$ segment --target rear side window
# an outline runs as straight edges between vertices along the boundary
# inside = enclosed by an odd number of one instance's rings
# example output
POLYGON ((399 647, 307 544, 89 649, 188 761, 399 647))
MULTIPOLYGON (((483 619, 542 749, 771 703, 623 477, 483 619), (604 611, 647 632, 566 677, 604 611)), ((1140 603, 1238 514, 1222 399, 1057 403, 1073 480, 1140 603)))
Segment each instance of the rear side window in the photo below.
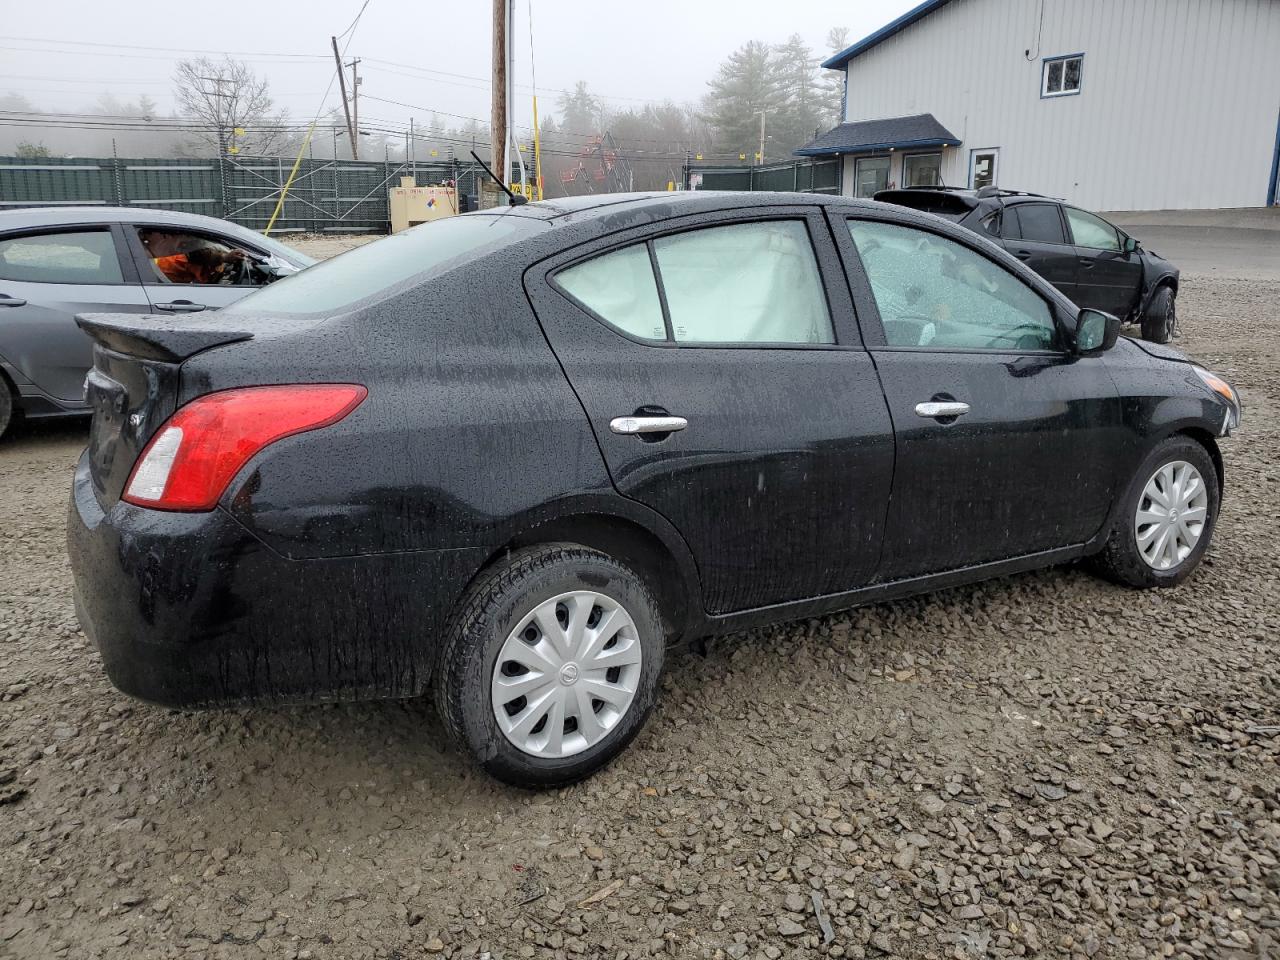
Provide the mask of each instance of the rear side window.
POLYGON ((13 281, 73 284, 116 284, 124 282, 113 239, 108 229, 88 231, 39 234, 0 240, 0 279, 13 281))
POLYGON ((653 241, 676 342, 703 343, 834 343, 834 335, 819 270, 805 224, 800 221, 773 221, 699 229, 653 241))
POLYGON ((1119 251, 1121 247, 1117 229, 1100 218, 1084 211, 1069 207, 1064 207, 1075 244, 1088 248, 1109 251, 1119 251))
POLYGON ((555 283, 610 325, 632 335, 657 340, 666 339, 664 305, 675 342, 693 344, 733 343, 828 344, 836 342, 821 277, 805 223, 798 220, 780 220, 702 228, 659 238, 609 253, 558 272, 555 283), (650 263, 650 249, 658 266, 661 295, 650 263))
POLYGON ((436 273, 481 256, 547 228, 544 221, 517 215, 468 214, 427 223, 347 252, 266 286, 221 311, 244 314, 270 313, 303 314, 340 311, 366 299, 386 292, 410 279, 436 273))
POLYGON ((1006 219, 1010 211, 1015 211, 1020 225, 1020 238, 1027 241, 1063 244, 1067 242, 1063 229, 1059 209, 1056 204, 1040 203, 1029 203, 1010 208, 1006 211, 1006 219))
POLYGON ((624 332, 640 338, 662 340, 666 335, 662 309, 647 245, 637 244, 592 259, 561 271, 556 278, 560 287, 597 315, 624 332))

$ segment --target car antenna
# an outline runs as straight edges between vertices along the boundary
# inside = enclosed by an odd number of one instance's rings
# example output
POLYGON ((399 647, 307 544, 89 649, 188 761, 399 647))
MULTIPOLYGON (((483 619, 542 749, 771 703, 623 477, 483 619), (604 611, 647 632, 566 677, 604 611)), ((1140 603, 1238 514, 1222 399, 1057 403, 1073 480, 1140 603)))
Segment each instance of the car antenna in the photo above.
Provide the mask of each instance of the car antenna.
POLYGON ((508 197, 511 206, 523 205, 528 203, 528 198, 516 194, 506 186, 504 182, 496 176, 491 168, 472 150, 470 154, 489 176, 508 197))

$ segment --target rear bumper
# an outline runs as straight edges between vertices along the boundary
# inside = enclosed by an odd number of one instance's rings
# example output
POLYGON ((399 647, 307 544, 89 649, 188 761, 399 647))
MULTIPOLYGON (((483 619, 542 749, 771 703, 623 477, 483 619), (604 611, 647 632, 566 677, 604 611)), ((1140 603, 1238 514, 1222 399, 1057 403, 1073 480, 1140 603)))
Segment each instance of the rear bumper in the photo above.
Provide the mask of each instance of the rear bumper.
POLYGON ((94 493, 86 455, 77 466, 68 518, 68 546, 75 585, 76 608, 83 630, 98 647, 109 677, 122 691, 145 700, 174 707, 360 699, 416 695, 426 689, 446 616, 483 559, 482 550, 447 550, 296 561, 286 559, 262 543, 226 512, 178 513, 148 510, 120 502, 104 512, 94 493))

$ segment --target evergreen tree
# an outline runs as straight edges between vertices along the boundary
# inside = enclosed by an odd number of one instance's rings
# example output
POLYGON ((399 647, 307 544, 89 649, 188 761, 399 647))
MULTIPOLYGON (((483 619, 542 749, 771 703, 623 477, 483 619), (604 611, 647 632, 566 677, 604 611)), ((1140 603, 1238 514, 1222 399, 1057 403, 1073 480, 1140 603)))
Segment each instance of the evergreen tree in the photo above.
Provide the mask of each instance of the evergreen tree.
POLYGON ((749 162, 758 150, 761 111, 766 114, 766 119, 777 110, 779 101, 770 47, 763 42, 751 41, 731 54, 720 66, 716 76, 709 83, 710 90, 704 101, 704 113, 713 134, 713 150, 732 159, 736 155, 744 155, 749 162))
POLYGON ((776 47, 772 57, 772 77, 776 92, 777 108, 768 118, 767 131, 770 137, 766 144, 766 154, 775 159, 789 158, 793 150, 812 140, 818 128, 825 126, 828 118, 817 72, 817 62, 812 51, 798 34, 793 34, 785 43, 776 47))
MULTIPOLYGON (((844 121, 842 111, 846 73, 842 70, 822 70, 820 85, 825 124, 834 125, 844 121)), ((844 27, 834 27, 827 33, 827 46, 830 56, 840 52, 849 46, 849 29, 844 27)))

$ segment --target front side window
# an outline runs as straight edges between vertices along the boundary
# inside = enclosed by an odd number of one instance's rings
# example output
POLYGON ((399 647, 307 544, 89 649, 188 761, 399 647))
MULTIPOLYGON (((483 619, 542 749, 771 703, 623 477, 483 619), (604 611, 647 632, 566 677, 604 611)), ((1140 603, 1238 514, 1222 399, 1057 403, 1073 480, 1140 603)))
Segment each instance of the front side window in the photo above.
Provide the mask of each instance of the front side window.
POLYGON ((666 339, 665 307, 674 342, 690 344, 833 344, 835 338, 821 277, 805 223, 799 220, 780 220, 702 228, 663 237, 616 250, 559 271, 554 279, 556 285, 611 326, 634 336, 658 340, 666 339), (660 297, 649 251, 657 264, 665 305, 660 297))
POLYGON ((1117 229, 1106 221, 1092 214, 1070 207, 1064 208, 1075 245, 1098 250, 1120 252, 1121 244, 1117 229))
POLYGON ((65 232, 31 235, 0 240, 0 279, 18 282, 33 282, 75 284, 115 284, 124 282, 113 239, 108 229, 80 232, 65 232))
POLYGON ((959 243, 910 227, 852 219, 847 222, 871 286, 889 346, 936 349, 1046 350, 1055 348, 1056 332, 1048 304, 1028 286, 1008 271, 959 243))
POLYGON ((144 277, 144 282, 204 285, 229 284, 236 282, 241 272, 238 267, 246 258, 247 248, 232 245, 220 238, 178 229, 143 226, 136 229, 139 240, 149 259, 151 276, 144 277))
POLYGON ((1050 97, 1078 94, 1081 88, 1083 54, 1047 59, 1043 62, 1042 85, 1042 97, 1050 97))
POLYGON ((943 185, 941 177, 941 153, 936 153, 904 156, 903 163, 903 187, 939 186, 943 185))

